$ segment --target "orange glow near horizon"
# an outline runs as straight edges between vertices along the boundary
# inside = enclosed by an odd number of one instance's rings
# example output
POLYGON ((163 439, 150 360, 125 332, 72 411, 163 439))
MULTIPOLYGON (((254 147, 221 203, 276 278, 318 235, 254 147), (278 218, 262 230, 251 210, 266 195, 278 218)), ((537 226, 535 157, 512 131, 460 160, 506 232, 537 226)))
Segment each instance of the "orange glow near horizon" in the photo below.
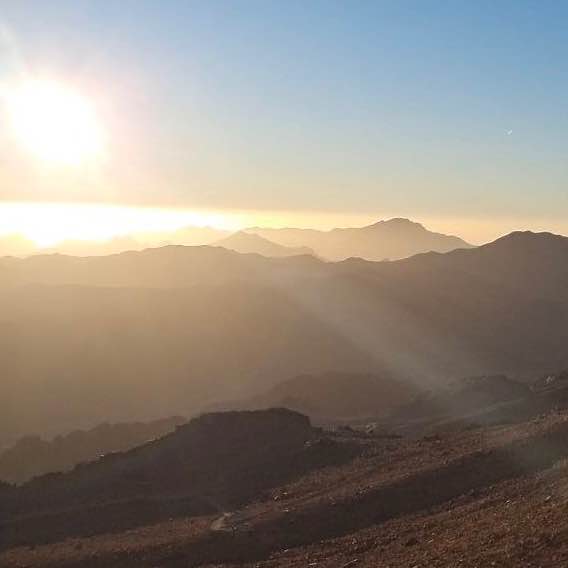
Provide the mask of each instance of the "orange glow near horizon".
MULTIPOLYGON (((50 249, 65 241, 84 241, 96 243, 108 242, 114 238, 131 236, 143 243, 149 244, 168 241, 168 234, 184 228, 205 227, 232 232, 255 226, 278 228, 285 227, 312 228, 326 231, 336 227, 361 227, 380 220, 400 216, 395 214, 342 214, 331 212, 298 211, 220 210, 208 210, 131 206, 123 205, 75 203, 0 202, 0 239, 10 236, 18 236, 28 240, 37 249, 50 249)), ((424 224, 427 229, 444 233, 457 235, 474 244, 482 244, 517 229, 546 230, 566 235, 568 227, 561 220, 547 219, 496 219, 490 221, 472 218, 432 218, 408 216, 413 220, 424 224)))
POLYGON ((216 213, 176 209, 142 208, 96 204, 9 203, 0 205, 0 235, 20 235, 30 240, 39 248, 48 248, 67 240, 75 240, 99 242, 109 241, 113 238, 141 233, 156 233, 172 231, 188 226, 203 227, 207 226, 227 230, 236 229, 226 217, 216 213))
POLYGON ((0 237, 17 235, 28 239, 38 248, 50 248, 68 240, 103 242, 122 236, 139 236, 143 241, 146 236, 154 237, 188 227, 208 227, 231 232, 253 226, 276 227, 295 227, 329 229, 339 226, 360 226, 378 220, 370 215, 283 211, 221 210, 215 211, 179 208, 158 208, 103 204, 58 203, 31 203, 0 203, 0 237))

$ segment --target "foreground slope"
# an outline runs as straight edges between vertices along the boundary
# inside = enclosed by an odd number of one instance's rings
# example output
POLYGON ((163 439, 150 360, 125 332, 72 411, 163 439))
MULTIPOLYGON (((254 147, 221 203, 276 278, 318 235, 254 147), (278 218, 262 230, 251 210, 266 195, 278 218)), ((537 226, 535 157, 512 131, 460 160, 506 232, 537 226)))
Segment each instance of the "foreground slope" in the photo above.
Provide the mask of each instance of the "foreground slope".
POLYGON ((175 432, 126 452, 117 452, 78 466, 71 471, 39 477, 24 485, 0 491, 0 547, 56 541, 66 536, 82 536, 123 530, 173 517, 182 517, 224 512, 243 505, 272 488, 320 467, 341 463, 352 458, 357 450, 354 446, 332 442, 312 427, 307 417, 286 409, 270 409, 265 411, 206 414, 178 427, 175 432))
MULTIPOLYGON (((181 567, 214 566, 222 567, 361 566, 370 567, 451 566, 562 566, 568 559, 567 495, 568 415, 565 409, 538 415, 527 421, 490 427, 459 429, 417 439, 378 438, 347 431, 329 446, 317 444, 326 454, 337 444, 359 445, 359 456, 307 472, 270 490, 256 493, 256 498, 233 509, 181 515, 123 531, 117 521, 123 508, 116 508, 114 524, 95 534, 80 534, 76 522, 59 535, 53 532, 55 517, 40 517, 36 526, 29 517, 21 521, 16 532, 10 528, 17 520, 3 525, 4 550, 0 555, 0 565, 8 567, 131 567, 156 566, 181 567)), ((261 479, 267 470, 255 460, 265 452, 263 444, 246 456, 261 479)), ((81 522, 93 522, 95 511, 81 522)), ((229 484, 239 487, 239 476, 229 484)))

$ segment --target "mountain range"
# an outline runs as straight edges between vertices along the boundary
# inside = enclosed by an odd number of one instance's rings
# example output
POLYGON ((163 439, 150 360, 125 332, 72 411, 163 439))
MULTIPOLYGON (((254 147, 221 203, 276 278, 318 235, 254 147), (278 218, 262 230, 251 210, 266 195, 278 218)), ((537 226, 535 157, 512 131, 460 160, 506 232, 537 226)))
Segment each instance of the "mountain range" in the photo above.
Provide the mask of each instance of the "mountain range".
POLYGON ((516 232, 481 247, 420 254, 406 259, 376 262, 353 257, 336 263, 313 255, 275 257, 233 251, 220 246, 168 246, 107 256, 79 257, 52 255, 0 259, 0 368, 3 384, 0 411, 1 446, 22 435, 38 431, 45 440, 27 436, 0 456, 0 473, 20 486, 0 482, 0 565, 8 567, 244 566, 268 562, 281 567, 318 563, 333 566, 401 566, 462 564, 465 549, 475 565, 521 566, 529 549, 536 565, 557 565, 565 524, 561 502, 566 489, 568 394, 566 372, 554 372, 568 367, 568 238, 548 233, 516 232), (153 419, 174 414, 193 415, 191 422, 163 421, 142 425, 92 426, 96 423, 153 419), (214 407, 232 411, 197 414, 214 407))
POLYGON ((292 377, 333 372, 366 373, 421 389, 463 376, 502 374, 521 379, 568 367, 568 355, 564 347, 568 338, 568 239, 555 234, 515 233, 478 248, 423 254, 399 261, 377 262, 354 259, 333 263, 310 256, 275 258, 238 253, 219 247, 171 246, 102 257, 34 256, 26 259, 6 258, 0 260, 0 362, 5 394, 0 401, 0 445, 35 431, 47 436, 108 421, 148 420, 175 414, 189 415, 216 402, 253 397, 292 377))
MULTIPOLYGON (((252 228, 234 233, 209 227, 190 226, 170 232, 149 232, 118 236, 106 241, 66 240, 42 252, 55 253, 79 256, 98 256, 167 245, 199 246, 204 245, 219 245, 238 252, 255 253, 267 256, 287 256, 299 254, 312 254, 328 260, 340 260, 351 257, 359 257, 371 260, 397 259, 428 251, 445 252, 457 248, 467 248, 471 246, 460 238, 431 232, 419 224, 405 219, 389 219, 367 226, 355 228, 340 228, 329 231, 320 231, 309 229, 280 229, 252 228)), ((39 252, 33 242, 17 235, 0 237, 0 255, 27 256, 39 252)))
POLYGON ((383 260, 394 260, 425 252, 447 252, 455 249, 472 247, 459 237, 445 235, 429 231, 421 224, 402 218, 387 219, 361 228, 336 228, 329 231, 289 228, 277 229, 256 227, 247 229, 247 232, 259 235, 283 246, 291 247, 308 246, 318 255, 329 260, 337 261, 355 257, 378 261, 383 260))

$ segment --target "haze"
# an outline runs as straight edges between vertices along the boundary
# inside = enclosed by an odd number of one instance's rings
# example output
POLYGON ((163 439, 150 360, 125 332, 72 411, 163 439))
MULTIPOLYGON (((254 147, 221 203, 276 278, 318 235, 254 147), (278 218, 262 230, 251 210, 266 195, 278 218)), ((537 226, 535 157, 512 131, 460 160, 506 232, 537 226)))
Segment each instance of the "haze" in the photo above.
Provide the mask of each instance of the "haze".
POLYGON ((5 568, 245 568, 568 567, 568 106, 567 3, 481 0, 0 0, 0 567, 5 568))

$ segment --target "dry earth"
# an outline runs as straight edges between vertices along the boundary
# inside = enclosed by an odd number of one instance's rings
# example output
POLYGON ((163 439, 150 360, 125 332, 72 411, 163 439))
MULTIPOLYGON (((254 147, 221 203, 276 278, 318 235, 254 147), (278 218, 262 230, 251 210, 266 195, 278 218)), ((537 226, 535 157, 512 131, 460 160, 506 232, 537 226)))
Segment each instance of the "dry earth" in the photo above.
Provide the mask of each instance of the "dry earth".
POLYGON ((323 567, 408 567, 565 566, 568 562, 568 412, 552 412, 521 424, 443 433, 416 440, 351 437, 362 446, 363 454, 347 464, 316 470, 298 480, 278 488, 239 511, 192 518, 179 518, 124 532, 71 539, 43 546, 13 548, 0 555, 1 568, 46 567, 187 567, 194 566, 323 567))

